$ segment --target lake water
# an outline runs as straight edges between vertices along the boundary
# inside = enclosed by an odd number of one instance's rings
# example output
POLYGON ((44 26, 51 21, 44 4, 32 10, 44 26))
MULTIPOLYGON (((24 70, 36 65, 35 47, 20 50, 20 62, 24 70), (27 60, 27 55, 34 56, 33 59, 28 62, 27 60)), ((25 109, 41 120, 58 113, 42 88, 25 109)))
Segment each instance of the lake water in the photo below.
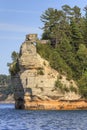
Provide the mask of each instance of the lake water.
POLYGON ((40 111, 17 110, 14 109, 14 105, 10 104, 0 104, 0 130, 87 130, 87 112, 86 110, 82 111, 78 110, 80 111, 42 111, 38 110, 40 111))

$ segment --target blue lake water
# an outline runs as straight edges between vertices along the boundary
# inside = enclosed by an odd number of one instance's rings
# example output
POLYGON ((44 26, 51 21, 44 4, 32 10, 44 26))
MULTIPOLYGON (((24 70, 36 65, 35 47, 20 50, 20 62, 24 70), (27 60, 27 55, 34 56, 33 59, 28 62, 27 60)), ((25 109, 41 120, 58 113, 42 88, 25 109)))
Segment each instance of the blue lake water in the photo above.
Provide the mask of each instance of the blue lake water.
POLYGON ((73 111, 39 111, 41 110, 37 111, 23 110, 16 110, 14 109, 14 105, 10 104, 0 104, 0 130, 87 130, 87 112, 86 110, 80 111, 81 110, 73 111))

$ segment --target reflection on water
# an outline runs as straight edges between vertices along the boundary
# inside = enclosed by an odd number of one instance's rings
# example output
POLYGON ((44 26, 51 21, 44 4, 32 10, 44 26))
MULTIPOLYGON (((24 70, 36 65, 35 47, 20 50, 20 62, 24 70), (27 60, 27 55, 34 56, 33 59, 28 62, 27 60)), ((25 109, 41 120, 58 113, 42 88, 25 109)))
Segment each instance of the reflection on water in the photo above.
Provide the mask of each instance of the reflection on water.
POLYGON ((0 130, 87 130, 87 111, 39 111, 35 111, 19 110, 15 110, 13 104, 5 104, 7 105, 1 104, 0 107, 0 130))

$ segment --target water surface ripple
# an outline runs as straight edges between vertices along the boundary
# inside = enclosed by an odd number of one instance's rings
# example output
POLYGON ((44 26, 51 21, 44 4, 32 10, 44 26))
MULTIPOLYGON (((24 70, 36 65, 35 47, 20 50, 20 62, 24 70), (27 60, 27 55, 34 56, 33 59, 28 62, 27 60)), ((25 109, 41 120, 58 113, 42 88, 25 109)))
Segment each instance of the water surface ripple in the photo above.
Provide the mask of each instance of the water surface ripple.
POLYGON ((82 111, 78 110, 80 111, 42 111, 38 110, 40 111, 17 110, 14 109, 13 105, 9 104, 7 105, 3 104, 1 105, 0 106, 0 130, 87 130, 87 112, 86 110, 82 111))

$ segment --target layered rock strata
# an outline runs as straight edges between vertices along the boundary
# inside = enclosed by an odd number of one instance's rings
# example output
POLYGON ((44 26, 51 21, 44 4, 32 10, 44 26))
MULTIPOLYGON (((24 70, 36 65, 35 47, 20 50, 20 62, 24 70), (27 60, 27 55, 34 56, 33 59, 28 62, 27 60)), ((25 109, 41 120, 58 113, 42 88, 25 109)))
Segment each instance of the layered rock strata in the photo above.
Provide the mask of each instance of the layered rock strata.
MULTIPOLYGON (((48 62, 42 58, 40 56, 37 52, 36 49, 36 44, 35 44, 30 40, 26 40, 22 45, 20 49, 20 57, 18 60, 18 62, 20 70, 18 73, 13 76, 12 75, 12 80, 15 90, 14 94, 15 102, 15 107, 19 109, 45 109, 49 110, 52 109, 56 110, 65 109, 76 109, 76 108, 80 109, 81 108, 82 110, 82 107, 79 102, 79 105, 77 105, 77 101, 80 99, 80 95, 74 92, 68 91, 70 92, 63 92, 59 89, 55 87, 55 83, 58 78, 60 75, 58 72, 51 68, 48 62), (76 100, 76 104, 75 102, 76 100)), ((72 84, 77 90, 77 86, 73 80, 69 81, 68 81, 66 76, 62 75, 60 76, 63 78, 59 79, 61 83, 69 88, 72 84)), ((85 108, 87 107, 87 103, 82 101, 81 100, 81 105, 83 102, 83 108, 85 108)))

